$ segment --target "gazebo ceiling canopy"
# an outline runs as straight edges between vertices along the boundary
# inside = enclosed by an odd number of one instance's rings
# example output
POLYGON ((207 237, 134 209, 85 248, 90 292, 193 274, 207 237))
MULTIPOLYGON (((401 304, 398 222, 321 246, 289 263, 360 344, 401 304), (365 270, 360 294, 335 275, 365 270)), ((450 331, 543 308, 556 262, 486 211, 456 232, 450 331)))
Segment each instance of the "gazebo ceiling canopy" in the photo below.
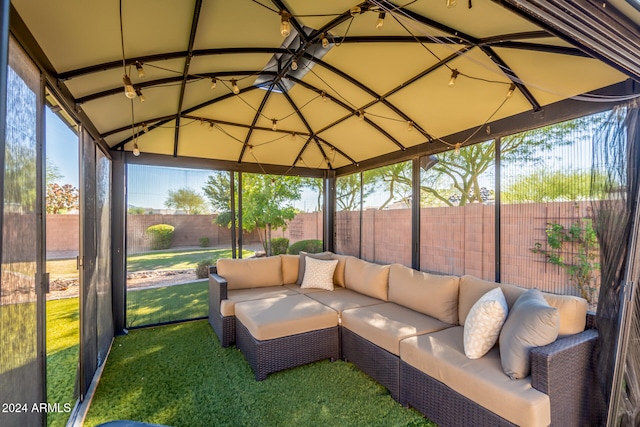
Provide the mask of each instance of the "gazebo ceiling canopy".
MULTIPOLYGON (((463 131, 490 133, 486 123, 531 111, 539 111, 550 104, 621 82, 634 75, 554 35, 550 28, 526 18, 514 8, 487 0, 460 1, 438 0, 347 2, 343 0, 239 0, 232 2, 209 0, 134 0, 88 1, 12 0, 12 4, 50 66, 59 90, 71 98, 75 112, 90 121, 84 125, 112 149, 149 153, 288 167, 335 169, 434 142, 453 149, 466 142, 451 136, 463 131), (131 80, 131 99, 124 95, 126 79, 131 80)), ((634 8, 629 7, 629 23, 640 22, 634 8)))

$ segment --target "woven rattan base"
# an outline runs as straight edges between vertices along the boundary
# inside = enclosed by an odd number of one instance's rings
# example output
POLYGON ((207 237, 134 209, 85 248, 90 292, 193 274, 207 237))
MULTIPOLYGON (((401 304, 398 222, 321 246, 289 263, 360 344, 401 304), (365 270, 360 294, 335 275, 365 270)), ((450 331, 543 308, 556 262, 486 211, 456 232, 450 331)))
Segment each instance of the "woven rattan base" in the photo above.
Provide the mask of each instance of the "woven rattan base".
POLYGON ((361 370, 373 378, 388 389, 395 400, 398 400, 399 394, 399 357, 374 344, 348 329, 343 327, 342 330, 342 354, 344 359, 350 361, 361 370))
POLYGON ((441 426, 486 426, 490 427, 497 426, 515 426, 513 424, 456 392, 447 386, 401 360, 400 365, 400 403, 406 406, 412 406, 434 422, 441 426))
POLYGON ((254 371, 256 380, 260 381, 265 379, 269 373, 275 372, 325 359, 339 360, 339 343, 338 326, 265 341, 256 340, 242 323, 236 317, 236 345, 241 351, 254 371))
POLYGON ((222 347, 227 347, 235 342, 235 316, 223 316, 219 314, 215 313, 211 314, 210 312, 209 318, 209 322, 219 339, 222 347))

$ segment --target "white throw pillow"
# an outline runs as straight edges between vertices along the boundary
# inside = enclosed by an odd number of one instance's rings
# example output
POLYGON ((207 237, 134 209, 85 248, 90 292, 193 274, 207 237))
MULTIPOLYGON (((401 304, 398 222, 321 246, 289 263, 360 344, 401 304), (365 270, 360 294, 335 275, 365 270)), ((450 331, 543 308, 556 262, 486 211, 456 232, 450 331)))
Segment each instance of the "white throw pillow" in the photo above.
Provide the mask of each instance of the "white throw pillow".
POLYGON ((465 355, 470 359, 477 359, 482 357, 494 346, 497 341, 508 313, 508 306, 502 290, 498 287, 484 294, 472 307, 466 319, 464 326, 464 347, 465 355))
POLYGON ((315 288, 333 291, 334 286, 333 285, 333 277, 335 269, 338 263, 338 260, 321 260, 308 257, 307 256, 304 277, 301 286, 302 289, 315 288))

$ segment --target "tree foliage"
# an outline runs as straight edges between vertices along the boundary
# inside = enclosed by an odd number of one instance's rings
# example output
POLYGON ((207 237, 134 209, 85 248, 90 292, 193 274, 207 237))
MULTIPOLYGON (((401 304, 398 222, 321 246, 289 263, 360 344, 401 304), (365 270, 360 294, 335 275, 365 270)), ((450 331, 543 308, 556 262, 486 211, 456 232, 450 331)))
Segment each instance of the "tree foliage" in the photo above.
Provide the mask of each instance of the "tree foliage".
POLYGON ((169 190, 167 198, 164 205, 168 208, 172 208, 178 210, 183 210, 188 215, 196 215, 206 213, 207 209, 206 202, 203 196, 194 190, 189 188, 183 188, 176 190, 169 190))
MULTIPOLYGON (((258 174, 242 174, 242 195, 243 207, 242 216, 243 220, 242 225, 243 230, 249 232, 257 230, 266 252, 270 254, 270 233, 273 228, 285 228, 288 221, 294 218, 296 211, 292 202, 300 199, 302 189, 305 183, 302 178, 293 176, 277 176, 258 174)), ((231 203, 229 174, 217 173, 209 177, 203 189, 213 209, 219 213, 215 223, 225 226, 230 226, 231 220, 231 203)))
POLYGON ((604 196, 604 189, 607 178, 604 174, 600 173, 592 177, 591 172, 571 171, 550 171, 542 168, 534 171, 530 174, 520 176, 501 192, 502 201, 506 203, 537 203, 557 201, 576 201, 587 200, 593 197, 600 198, 604 196))
MULTIPOLYGON (((341 177, 336 180, 336 204, 337 210, 346 211, 360 210, 361 206, 360 174, 356 173, 342 177, 341 177)), ((375 183, 379 176, 378 174, 368 174, 363 174, 362 193, 362 199, 365 199, 375 192, 375 183)))
POLYGON ((61 185, 55 182, 51 183, 48 183, 46 187, 46 212, 49 214, 62 214, 79 209, 79 189, 69 184, 61 185))

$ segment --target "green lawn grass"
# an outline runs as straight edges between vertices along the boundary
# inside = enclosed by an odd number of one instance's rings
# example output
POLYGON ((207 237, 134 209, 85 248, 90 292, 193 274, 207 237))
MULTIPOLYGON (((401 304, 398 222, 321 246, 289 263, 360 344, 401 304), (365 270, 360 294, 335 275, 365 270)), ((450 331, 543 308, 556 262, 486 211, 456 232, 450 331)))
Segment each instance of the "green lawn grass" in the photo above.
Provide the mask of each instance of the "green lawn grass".
MULTIPOLYGON (((46 331, 47 363, 47 399, 49 403, 59 403, 61 407, 67 402, 73 407, 75 403, 74 391, 79 348, 79 299, 78 297, 47 301, 46 306, 47 327, 46 331)), ((70 414, 63 412, 54 412, 47 415, 47 426, 52 427, 64 427, 70 414)))
MULTIPOLYGON (((195 268, 200 261, 210 258, 216 260, 220 258, 231 258, 232 254, 231 249, 184 249, 182 250, 156 251, 139 254, 132 254, 127 257, 127 271, 130 272, 146 270, 162 269, 169 270, 178 270, 195 268)), ((243 257, 247 257, 255 254, 251 251, 243 250, 243 257)))
POLYGON ((208 280, 190 283, 149 289, 127 291, 127 327, 132 327, 204 317, 208 315, 208 280))
POLYGON ((222 348, 207 321, 198 321, 133 331, 129 335, 116 338, 84 425, 89 427, 115 419, 125 419, 178 427, 247 426, 435 426, 414 410, 404 408, 392 399, 387 390, 349 363, 324 361, 272 374, 264 381, 256 382, 251 369, 240 352, 234 347, 222 348))

